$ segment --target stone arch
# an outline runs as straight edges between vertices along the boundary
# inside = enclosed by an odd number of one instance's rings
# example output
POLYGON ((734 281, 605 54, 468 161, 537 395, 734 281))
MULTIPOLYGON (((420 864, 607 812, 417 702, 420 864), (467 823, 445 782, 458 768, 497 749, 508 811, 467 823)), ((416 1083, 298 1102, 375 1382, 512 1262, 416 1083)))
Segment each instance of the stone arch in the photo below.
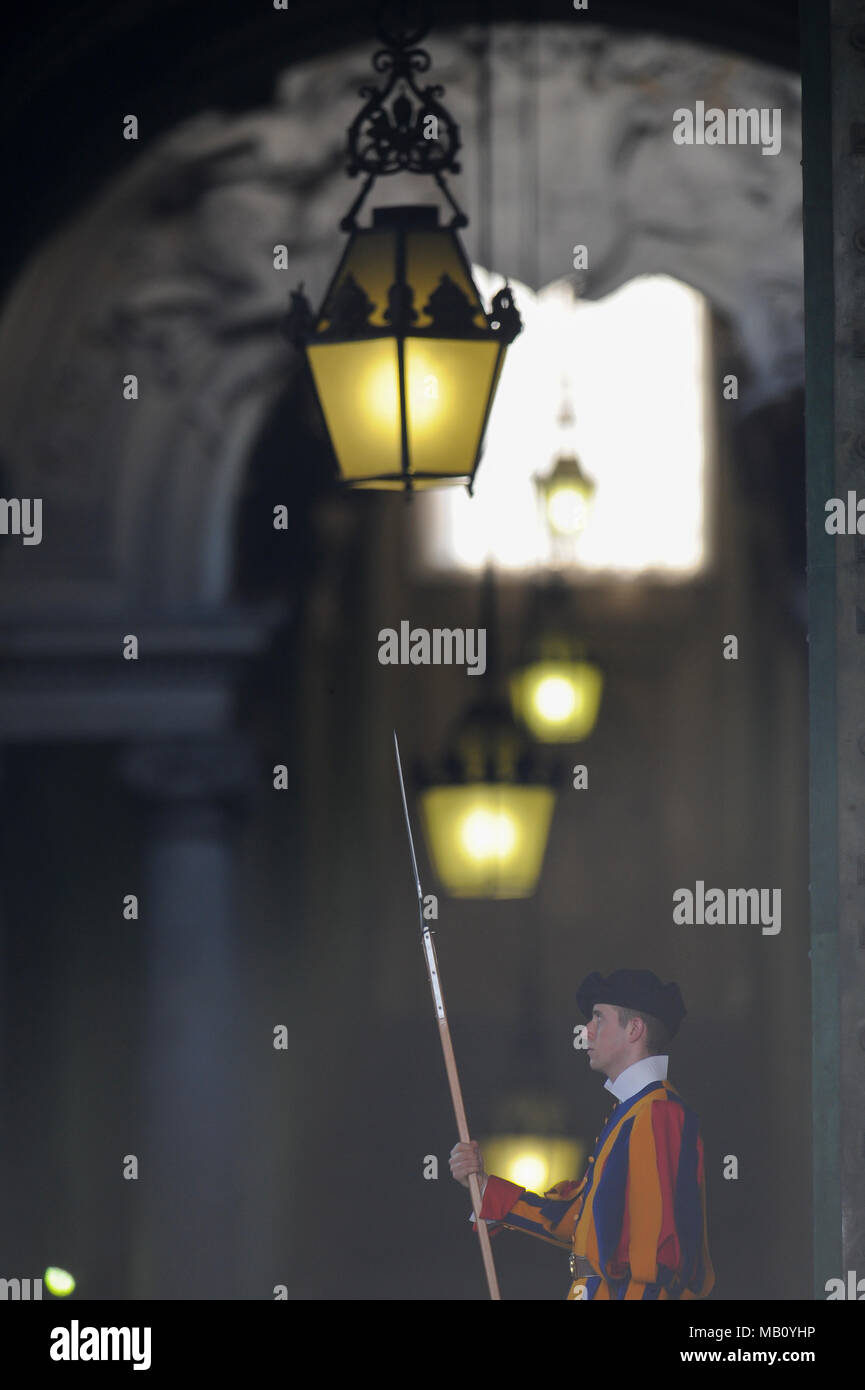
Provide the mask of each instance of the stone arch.
MULTIPOLYGON (((273 107, 239 116, 205 114, 183 124, 139 158, 89 208, 38 249, 15 283, 0 321, 0 445, 10 490, 45 499, 45 543, 37 552, 6 548, 6 600, 60 604, 79 591, 108 609, 130 603, 222 605, 230 600, 233 514, 248 452, 292 367, 292 352, 277 332, 291 286, 303 279, 312 298, 321 293, 340 246, 339 219, 354 192, 342 173, 342 140, 368 69, 369 49, 352 49, 288 71, 278 85, 273 107), (122 400, 121 379, 131 371, 139 376, 139 401, 122 400), (273 270, 273 246, 288 247, 290 271, 273 270)), ((595 298, 642 271, 672 272, 703 291, 734 320, 754 376, 753 400, 768 399, 801 380, 801 293, 797 79, 760 64, 685 42, 579 26, 548 26, 538 31, 540 173, 537 245, 528 246, 520 229, 527 155, 519 133, 525 99, 524 26, 493 27, 492 219, 496 267, 537 286, 562 277, 574 241, 589 241, 597 251, 579 289, 595 298), (720 105, 780 105, 787 132, 780 155, 762 159, 760 149, 682 150, 671 142, 672 110, 706 92, 720 105)), ((474 40, 466 30, 436 39, 434 61, 465 137, 461 198, 477 228, 479 138, 474 40)), ((382 200, 417 198, 417 180, 393 180, 382 200)), ((476 254, 475 232, 469 227, 467 249, 476 254)))

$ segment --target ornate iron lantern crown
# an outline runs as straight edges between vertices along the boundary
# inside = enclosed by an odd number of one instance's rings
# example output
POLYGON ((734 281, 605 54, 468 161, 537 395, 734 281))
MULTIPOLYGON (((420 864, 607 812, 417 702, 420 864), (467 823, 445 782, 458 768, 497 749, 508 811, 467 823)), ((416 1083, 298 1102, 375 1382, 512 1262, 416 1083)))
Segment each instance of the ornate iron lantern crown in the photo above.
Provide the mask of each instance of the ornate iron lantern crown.
POLYGON ((372 64, 376 72, 388 75, 382 88, 367 84, 359 90, 366 102, 348 129, 348 176, 367 175, 363 188, 341 223, 341 230, 352 231, 356 226, 355 217, 377 177, 402 172, 432 176, 454 210, 452 227, 468 226, 468 219, 458 206, 445 181, 444 172, 460 173, 460 166, 456 159, 461 143, 458 125, 438 99, 445 95, 442 84, 430 84, 420 89, 414 75, 428 71, 431 65, 430 53, 416 46, 428 31, 426 25, 394 32, 379 24, 378 33, 385 46, 374 54, 372 64))

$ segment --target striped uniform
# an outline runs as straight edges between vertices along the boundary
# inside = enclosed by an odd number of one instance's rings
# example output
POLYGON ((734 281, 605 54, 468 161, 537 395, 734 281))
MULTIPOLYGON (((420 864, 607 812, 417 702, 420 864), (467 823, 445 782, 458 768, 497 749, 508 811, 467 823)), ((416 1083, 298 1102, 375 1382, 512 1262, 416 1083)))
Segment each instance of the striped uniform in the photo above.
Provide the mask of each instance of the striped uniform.
POLYGON ((599 1134, 582 1182, 559 1182, 541 1197, 504 1179, 489 1176, 480 1215, 493 1223, 491 1233, 504 1228, 526 1231, 588 1258, 596 1274, 572 1282, 568 1300, 698 1299, 707 1296, 715 1282, 708 1248, 703 1147, 697 1117, 668 1081, 654 1081, 615 1108, 599 1134))

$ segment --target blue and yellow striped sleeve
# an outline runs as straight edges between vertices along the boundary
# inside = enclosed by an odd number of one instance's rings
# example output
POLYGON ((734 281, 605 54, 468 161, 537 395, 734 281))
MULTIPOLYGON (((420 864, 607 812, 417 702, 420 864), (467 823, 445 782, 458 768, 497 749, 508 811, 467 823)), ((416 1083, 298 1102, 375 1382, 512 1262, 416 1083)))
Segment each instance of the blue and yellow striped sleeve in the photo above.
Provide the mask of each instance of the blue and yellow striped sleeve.
POLYGON ((481 1219, 496 1223, 493 1232, 502 1225, 548 1240, 567 1249, 571 1248, 574 1229, 580 1213, 585 1182, 565 1181, 556 1184, 541 1196, 499 1177, 489 1175, 480 1212, 481 1219))

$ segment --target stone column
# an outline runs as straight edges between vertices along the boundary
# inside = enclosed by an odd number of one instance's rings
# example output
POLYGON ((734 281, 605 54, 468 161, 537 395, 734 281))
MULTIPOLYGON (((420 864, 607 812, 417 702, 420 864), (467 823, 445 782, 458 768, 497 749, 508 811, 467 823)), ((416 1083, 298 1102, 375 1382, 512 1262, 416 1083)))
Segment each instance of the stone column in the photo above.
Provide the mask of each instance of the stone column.
POLYGON ((233 822, 239 796, 253 782, 253 759, 239 739, 210 738, 134 745, 125 751, 122 770, 129 784, 145 799, 148 810, 139 921, 148 938, 145 1029, 141 1042, 141 1128, 137 1146, 139 1169, 134 1198, 138 1203, 133 1282, 135 1297, 165 1299, 228 1299, 240 1297, 238 1251, 239 1187, 237 1112, 239 1073, 239 1019, 242 991, 235 965, 238 926, 234 914, 233 822))
POLYGON ((830 6, 800 6, 803 65, 803 120, 806 300, 810 702, 811 706, 811 951, 812 973, 815 1256, 815 1298, 825 1299, 834 1279, 849 1298, 847 1277, 865 1273, 865 856, 862 829, 865 812, 865 718, 862 705, 865 652, 865 544, 857 531, 826 534, 828 499, 865 496, 865 398, 861 389, 865 340, 865 134, 861 95, 865 49, 865 3, 861 0, 833 0, 830 6))
MULTIPOLYGON (((838 759, 838 965, 840 989, 840 1158, 842 1266, 835 1275, 846 1280, 849 1271, 865 1277, 865 863, 862 822, 865 815, 865 719, 862 703, 865 655, 865 545, 859 535, 836 538, 837 743, 838 759)), ((865 497, 865 398, 862 385, 865 350, 865 129, 862 98, 865 51, 865 4, 860 0, 833 0, 831 68, 833 101, 832 143, 835 309, 834 389, 835 393, 835 486, 832 496, 847 498, 849 490, 865 497)))
MULTIPOLYGON (((13 1154, 13 1137, 16 1131, 15 1110, 10 1082, 10 1061, 13 1045, 13 1032, 10 1016, 10 993, 8 985, 10 949, 7 924, 3 914, 3 903, 0 899, 0 1181, 3 1193, 12 1194, 15 1188, 13 1154)), ((4 826, 11 811, 8 788, 5 782, 5 747, 0 752, 0 809, 2 813, 0 824, 4 826)), ((16 1205, 13 1201, 8 1209, 9 1225, 6 1243, 8 1252, 18 1252, 18 1220, 16 1205)), ((6 845, 0 840, 0 866, 5 862, 6 845)), ((5 1264, 10 1263, 8 1254, 5 1264)), ((5 1271, 0 1271, 1 1278, 5 1271)))

